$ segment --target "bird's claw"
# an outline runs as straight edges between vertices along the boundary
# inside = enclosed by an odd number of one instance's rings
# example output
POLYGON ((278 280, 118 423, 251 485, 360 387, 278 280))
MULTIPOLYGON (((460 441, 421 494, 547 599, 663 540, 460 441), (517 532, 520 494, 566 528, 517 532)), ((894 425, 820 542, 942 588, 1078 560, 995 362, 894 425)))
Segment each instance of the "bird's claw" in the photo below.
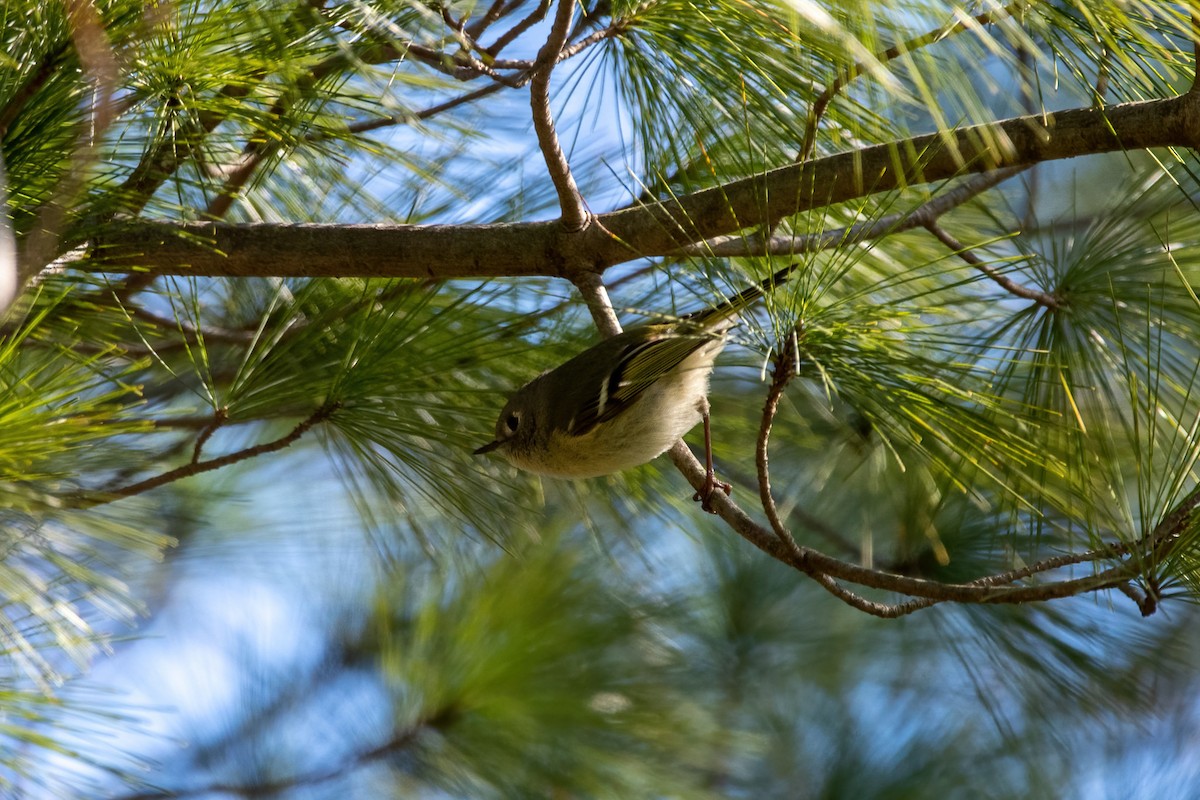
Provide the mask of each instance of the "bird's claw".
POLYGON ((716 479, 715 473, 708 471, 703 487, 693 495, 693 501, 700 502, 702 510, 714 515, 716 511, 712 503, 712 499, 718 488, 727 495, 731 494, 732 485, 716 479))

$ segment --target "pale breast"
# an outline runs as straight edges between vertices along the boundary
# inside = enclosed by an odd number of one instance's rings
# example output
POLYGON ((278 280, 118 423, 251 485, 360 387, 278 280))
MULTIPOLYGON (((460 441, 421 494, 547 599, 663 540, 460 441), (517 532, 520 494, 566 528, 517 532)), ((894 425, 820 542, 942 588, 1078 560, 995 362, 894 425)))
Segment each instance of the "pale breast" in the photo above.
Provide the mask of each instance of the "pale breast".
POLYGON ((611 474, 646 463, 664 452, 699 422, 707 402, 708 381, 716 355, 723 347, 723 340, 714 340, 713 344, 702 348, 690 356, 675 370, 649 388, 622 413, 581 436, 560 433, 552 436, 536 464, 527 462, 519 453, 511 453, 510 460, 519 468, 550 476, 581 478, 611 474))

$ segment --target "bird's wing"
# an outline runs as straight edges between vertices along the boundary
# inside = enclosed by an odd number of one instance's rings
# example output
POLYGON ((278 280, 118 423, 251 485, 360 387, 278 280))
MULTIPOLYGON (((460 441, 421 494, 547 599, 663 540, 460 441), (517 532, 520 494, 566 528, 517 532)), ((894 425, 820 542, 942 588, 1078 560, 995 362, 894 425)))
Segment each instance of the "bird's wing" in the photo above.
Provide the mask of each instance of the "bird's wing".
POLYGON ((713 335, 705 333, 683 335, 668 334, 629 344, 618 355, 616 367, 606 375, 597 389, 581 407, 567 427, 570 435, 584 435, 598 425, 614 418, 664 375, 677 367, 694 352, 713 340, 713 335))

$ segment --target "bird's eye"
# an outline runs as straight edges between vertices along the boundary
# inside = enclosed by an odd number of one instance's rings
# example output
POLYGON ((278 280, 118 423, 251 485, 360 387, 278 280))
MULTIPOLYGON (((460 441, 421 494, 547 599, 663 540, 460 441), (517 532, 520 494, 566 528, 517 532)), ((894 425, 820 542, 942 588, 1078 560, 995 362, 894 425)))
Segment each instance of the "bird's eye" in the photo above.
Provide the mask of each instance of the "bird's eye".
POLYGON ((519 427, 520 419, 519 415, 516 413, 510 413, 505 419, 505 425, 510 433, 515 433, 519 427))

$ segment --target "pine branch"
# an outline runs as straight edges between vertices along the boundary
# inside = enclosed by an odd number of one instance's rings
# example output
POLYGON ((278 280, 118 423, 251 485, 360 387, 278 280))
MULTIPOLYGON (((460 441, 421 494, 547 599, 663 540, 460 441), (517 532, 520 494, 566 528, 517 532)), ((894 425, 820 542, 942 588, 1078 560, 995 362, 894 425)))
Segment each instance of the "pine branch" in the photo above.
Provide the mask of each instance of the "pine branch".
MULTIPOLYGON (((560 46, 552 62, 544 66, 540 60, 502 60, 489 57, 488 63, 458 54, 453 55, 410 42, 401 47, 389 42, 374 44, 357 58, 363 63, 377 63, 402 59, 407 56, 464 82, 482 76, 491 77, 495 83, 415 112, 397 114, 381 119, 365 120, 349 124, 344 132, 355 135, 397 125, 405 125, 429 119, 460 106, 491 95, 503 88, 520 88, 531 82, 539 69, 552 69, 555 64, 578 55, 589 47, 620 32, 619 26, 610 26, 576 42, 569 47, 560 46), (510 70, 514 74, 502 74, 496 70, 510 70)), ((224 218, 242 190, 265 161, 278 149, 278 144, 261 129, 249 137, 239 162, 227 175, 225 182, 205 211, 204 219, 217 220, 224 218)), ((339 54, 314 67, 301 83, 309 87, 338 71, 355 65, 355 59, 339 54)), ((279 118, 288 109, 288 98, 284 97, 267 113, 270 118, 279 118)), ((459 31, 466 40, 464 53, 477 49, 469 26, 459 31)), ((332 133, 305 136, 303 142, 311 144, 331 138, 332 133)), ((582 31, 582 25, 574 33, 582 31)))
MULTIPOLYGON (((193 460, 184 465, 144 480, 124 486, 90 493, 77 499, 77 505, 85 508, 136 495, 181 479, 204 473, 286 448, 298 440, 313 427, 329 418, 337 410, 337 404, 320 408, 293 428, 290 432, 279 438, 205 461, 193 460)), ((207 428, 200 433, 194 452, 197 456, 203 443, 212 432, 207 428)))
POLYGON ((171 223, 136 220, 110 225, 93 244, 93 257, 72 266, 94 273, 143 269, 147 275, 179 274, 230 277, 413 277, 439 279, 474 277, 561 276, 665 254, 746 228, 765 226, 793 214, 918 183, 943 181, 961 175, 1101 153, 1200 144, 1200 94, 1137 102, 1100 109, 1091 107, 1018 117, 1000 122, 920 136, 791 165, 668 200, 598 215, 594 226, 570 235, 557 221, 490 225, 381 226, 171 223))
POLYGON ((532 12, 499 37, 491 46, 484 48, 484 52, 489 56, 494 57, 531 27, 541 21, 549 10, 552 0, 539 0, 538 4, 532 12))
POLYGON ((397 731, 386 741, 372 748, 353 755, 345 761, 324 769, 269 781, 237 783, 216 783, 192 789, 174 790, 151 790, 121 796, 116 800, 155 800, 161 798, 180 798, 216 794, 225 794, 245 798, 274 797, 290 790, 317 786, 344 778, 354 770, 378 761, 398 756, 413 745, 420 736, 427 731, 444 729, 452 723, 456 716, 454 708, 436 709, 425 718, 397 731))
POLYGON ((797 333, 793 333, 788 339, 788 344, 780 348, 774 360, 772 381, 765 400, 755 450, 760 500, 772 529, 781 542, 794 557, 801 551, 793 536, 780 519, 771 488, 768 446, 771 430, 783 393, 795 372, 799 357, 796 344, 797 333))
POLYGON ((935 221, 931 220, 923 223, 924 227, 964 261, 981 272, 1006 291, 1017 297, 1030 300, 1046 309, 1057 310, 1063 305, 1062 301, 1053 295, 1043 291, 1022 286, 988 264, 978 257, 965 245, 950 234, 935 221))
POLYGON ((778 235, 765 238, 756 234, 720 237, 683 248, 681 254, 690 256, 736 258, 771 256, 792 256, 859 244, 928 225, 954 209, 1014 176, 1024 172, 1029 167, 1010 167, 983 173, 968 179, 954 188, 937 195, 911 211, 897 213, 845 227, 816 233, 790 236, 778 235))
MULTIPOLYGON (((1118 589, 1135 601, 1144 616, 1154 612, 1154 599, 1131 590, 1128 583, 1142 574, 1140 555, 1148 550, 1159 555, 1176 540, 1200 503, 1200 487, 1183 498, 1143 541, 1135 545, 1120 543, 1075 554, 1059 555, 1018 569, 982 577, 967 583, 953 584, 907 576, 853 564, 798 544, 779 518, 770 486, 768 447, 770 433, 783 391, 795 374, 796 352, 785 347, 775 356, 773 378, 763 410, 756 450, 760 499, 771 528, 765 528, 752 520, 728 497, 720 493, 714 497, 714 511, 737 533, 776 559, 815 579, 822 587, 851 606, 876 616, 894 618, 944 602, 984 604, 1019 604, 1052 600, 1108 589, 1118 589), (1018 581, 1073 565, 1129 557, 1125 561, 1090 576, 1015 587, 1018 581), (891 605, 869 600, 842 586, 839 580, 910 597, 909 601, 891 605)), ((697 490, 704 484, 705 470, 682 442, 670 451, 671 459, 697 490)))
POLYGON ((582 231, 587 225, 590 215, 574 179, 569 164, 560 144, 550 107, 549 92, 551 74, 569 37, 576 0, 559 0, 559 5, 551 31, 537 58, 530 85, 530 98, 533 124, 539 145, 558 196, 562 215, 560 221, 564 230, 570 233, 582 231))
POLYGON ((573 280, 592 316, 594 323, 602 336, 611 337, 621 333, 622 329, 600 275, 593 272, 584 272, 576 275, 573 280))
POLYGON ((873 63, 859 61, 844 69, 815 99, 811 108, 803 142, 796 160, 801 161, 810 156, 815 145, 818 126, 830 102, 849 84, 877 64, 881 65, 976 27, 986 25, 1014 14, 1030 4, 1033 0, 1017 0, 1003 7, 975 15, 972 19, 973 25, 961 20, 940 27, 887 48, 875 54, 873 63))
POLYGON ((0 141, 4 140, 11 125, 17 118, 28 103, 63 65, 70 50, 68 41, 64 40, 58 47, 44 55, 37 68, 24 83, 8 100, 0 111, 0 141))

